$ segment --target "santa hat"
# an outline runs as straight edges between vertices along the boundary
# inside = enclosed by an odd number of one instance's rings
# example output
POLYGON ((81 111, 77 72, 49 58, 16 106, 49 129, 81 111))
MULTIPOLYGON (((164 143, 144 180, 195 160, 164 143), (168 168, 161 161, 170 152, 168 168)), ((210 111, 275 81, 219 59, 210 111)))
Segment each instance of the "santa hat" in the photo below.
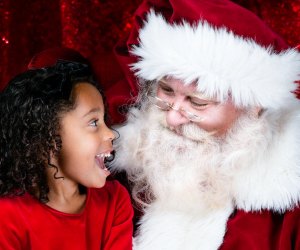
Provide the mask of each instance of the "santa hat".
POLYGON ((266 26, 264 22, 251 12, 227 0, 171 0, 167 1, 149 0, 142 3, 136 13, 135 20, 140 22, 141 28, 138 32, 139 44, 132 47, 131 53, 138 57, 138 62, 131 64, 136 76, 150 81, 160 79, 165 76, 172 76, 182 80, 187 84, 196 82, 198 91, 202 92, 208 97, 217 97, 218 100, 223 101, 230 95, 235 105, 242 107, 249 106, 260 106, 264 108, 278 108, 287 105, 296 98, 292 92, 298 87, 295 83, 300 77, 300 53, 295 49, 289 48, 281 38, 266 26))

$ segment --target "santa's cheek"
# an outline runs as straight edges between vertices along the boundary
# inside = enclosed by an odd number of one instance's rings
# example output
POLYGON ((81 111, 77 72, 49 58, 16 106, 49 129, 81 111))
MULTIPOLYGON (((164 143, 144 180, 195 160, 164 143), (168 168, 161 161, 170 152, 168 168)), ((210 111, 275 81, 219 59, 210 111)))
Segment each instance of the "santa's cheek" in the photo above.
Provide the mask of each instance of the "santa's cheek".
POLYGON ((207 131, 211 130, 211 129, 215 128, 218 123, 218 121, 210 116, 203 116, 203 120, 201 122, 195 123, 198 127, 207 131))

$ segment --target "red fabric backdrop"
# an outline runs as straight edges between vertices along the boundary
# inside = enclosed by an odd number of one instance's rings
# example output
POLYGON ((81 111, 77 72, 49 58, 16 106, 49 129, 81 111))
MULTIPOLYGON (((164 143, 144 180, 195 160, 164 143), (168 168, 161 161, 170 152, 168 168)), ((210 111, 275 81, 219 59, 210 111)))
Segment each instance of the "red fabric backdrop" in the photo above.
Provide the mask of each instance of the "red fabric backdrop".
MULTIPOLYGON (((49 47, 60 46, 62 45, 77 49, 85 56, 92 60, 97 65, 97 69, 101 71, 106 71, 116 79, 121 76, 116 74, 114 70, 116 66, 109 55, 114 45, 120 37, 124 36, 130 28, 132 14, 142 0, 29 0, 0 0, 0 89, 1 91, 9 79, 16 74, 23 71, 32 56, 37 52, 49 47)), ((234 1, 253 11, 264 20, 278 33, 282 35, 291 46, 297 46, 300 42, 300 0, 236 0, 234 1)), ((106 84, 106 78, 100 80, 106 84)))

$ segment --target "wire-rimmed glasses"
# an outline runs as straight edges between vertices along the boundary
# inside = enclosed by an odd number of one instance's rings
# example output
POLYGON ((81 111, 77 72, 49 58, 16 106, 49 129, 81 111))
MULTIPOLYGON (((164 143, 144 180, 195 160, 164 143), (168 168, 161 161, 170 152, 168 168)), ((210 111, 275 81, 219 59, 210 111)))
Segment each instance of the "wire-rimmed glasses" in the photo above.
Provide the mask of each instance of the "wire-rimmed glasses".
POLYGON ((204 118, 200 116, 194 114, 182 108, 176 108, 173 106, 175 105, 163 100, 156 96, 155 97, 151 96, 148 96, 149 99, 151 103, 152 103, 158 108, 164 111, 174 110, 178 112, 192 122, 198 122, 203 121, 204 118))

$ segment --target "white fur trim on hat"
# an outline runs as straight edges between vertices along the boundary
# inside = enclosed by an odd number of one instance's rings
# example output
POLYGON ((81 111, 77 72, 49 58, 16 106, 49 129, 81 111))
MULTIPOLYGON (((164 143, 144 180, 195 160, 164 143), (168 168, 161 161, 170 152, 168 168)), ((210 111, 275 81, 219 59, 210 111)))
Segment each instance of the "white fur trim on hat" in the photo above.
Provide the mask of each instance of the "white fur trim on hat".
POLYGON ((196 81, 198 91, 202 92, 209 97, 216 97, 221 101, 226 100, 230 94, 236 106, 260 106, 266 108, 277 108, 287 105, 296 98, 292 92, 297 88, 295 81, 300 79, 300 54, 294 48, 276 54, 272 49, 261 46, 251 39, 245 39, 234 34, 225 28, 214 28, 204 21, 200 21, 197 25, 191 25, 186 22, 171 25, 159 14, 150 11, 146 22, 139 35, 140 42, 139 46, 134 47, 131 53, 139 57, 139 61, 131 66, 137 76, 149 80, 160 79, 165 76, 172 76, 182 80, 187 84, 196 81))

